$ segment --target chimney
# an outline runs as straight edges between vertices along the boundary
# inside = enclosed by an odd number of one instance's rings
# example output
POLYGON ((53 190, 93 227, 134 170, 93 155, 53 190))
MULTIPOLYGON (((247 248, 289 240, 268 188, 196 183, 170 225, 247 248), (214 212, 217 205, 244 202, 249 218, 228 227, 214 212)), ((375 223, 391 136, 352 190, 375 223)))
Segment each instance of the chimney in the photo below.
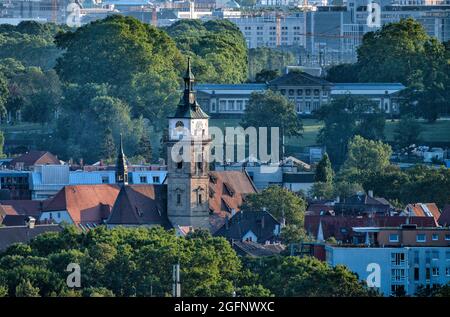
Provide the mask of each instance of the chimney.
POLYGON ((26 224, 27 228, 32 229, 34 229, 36 220, 35 218, 30 216, 31 217, 27 217, 25 224, 26 224))
POLYGON ((372 198, 373 198, 373 190, 369 190, 368 192, 368 196, 372 198))

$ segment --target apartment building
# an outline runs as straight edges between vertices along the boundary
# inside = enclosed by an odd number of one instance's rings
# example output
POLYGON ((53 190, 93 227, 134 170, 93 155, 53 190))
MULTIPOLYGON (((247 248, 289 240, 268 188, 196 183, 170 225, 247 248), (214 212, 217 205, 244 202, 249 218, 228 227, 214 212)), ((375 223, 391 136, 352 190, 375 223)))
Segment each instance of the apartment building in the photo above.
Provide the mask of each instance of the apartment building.
POLYGON ((331 266, 344 265, 357 274, 359 278, 378 288, 381 293, 385 296, 414 295, 418 288, 422 286, 431 288, 435 285, 450 283, 450 229, 441 227, 431 228, 421 228, 414 225, 403 225, 397 228, 386 228, 368 227, 354 228, 352 230, 367 234, 367 245, 326 245, 326 260, 331 266))

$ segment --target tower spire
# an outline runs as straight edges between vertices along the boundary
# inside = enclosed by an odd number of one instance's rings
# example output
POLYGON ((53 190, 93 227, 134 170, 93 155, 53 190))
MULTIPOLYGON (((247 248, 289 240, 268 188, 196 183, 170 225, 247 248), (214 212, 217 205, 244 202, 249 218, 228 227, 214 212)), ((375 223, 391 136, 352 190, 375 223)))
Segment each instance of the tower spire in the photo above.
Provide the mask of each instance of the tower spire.
POLYGON ((122 185, 127 185, 128 183, 128 171, 127 166, 126 157, 123 150, 123 140, 122 133, 120 133, 120 143, 118 151, 118 155, 116 163, 116 183, 122 185))

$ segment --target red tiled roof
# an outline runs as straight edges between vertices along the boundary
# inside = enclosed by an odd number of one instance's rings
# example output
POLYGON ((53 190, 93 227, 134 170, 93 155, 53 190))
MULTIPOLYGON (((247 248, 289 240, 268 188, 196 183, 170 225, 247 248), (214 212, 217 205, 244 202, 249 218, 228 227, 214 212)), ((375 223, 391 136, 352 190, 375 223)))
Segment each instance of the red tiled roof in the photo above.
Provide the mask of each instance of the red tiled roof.
MULTIPOLYGON (((307 232, 315 237, 317 236, 319 225, 321 221, 324 238, 334 237, 338 240, 350 243, 353 235, 352 227, 365 227, 369 226, 384 227, 398 227, 401 225, 406 223, 408 217, 402 216, 377 216, 373 218, 365 217, 343 216, 326 216, 306 215, 304 227, 307 232)), ((433 217, 410 217, 409 222, 411 224, 415 224, 420 227, 437 227, 433 217)))
POLYGON ((25 168, 26 167, 37 165, 56 164, 60 164, 60 161, 52 153, 45 151, 41 151, 31 150, 31 151, 13 159, 10 163, 10 165, 14 167, 17 164, 23 164, 25 168))
POLYGON ((415 204, 408 204, 405 209, 412 214, 411 215, 411 216, 424 217, 430 217, 428 213, 428 210, 437 223, 439 219, 441 214, 439 210, 439 209, 435 203, 417 203, 415 204))
POLYGON ((108 217, 119 193, 119 189, 118 185, 101 184, 97 185, 74 185, 66 186, 59 191, 54 197, 45 202, 43 209, 43 211, 58 211, 67 210, 75 224, 94 223, 101 223, 103 219, 108 217))
POLYGON ((445 206, 438 220, 439 225, 447 227, 448 226, 450 226, 450 204, 445 206))
POLYGON ((256 193, 257 190, 247 173, 239 171, 222 171, 210 172, 210 190, 212 197, 209 198, 209 205, 210 209, 213 213, 210 218, 210 222, 213 232, 218 229, 223 225, 227 215, 231 216, 232 209, 235 209, 237 213, 240 209, 240 206, 243 204, 245 195, 256 193))

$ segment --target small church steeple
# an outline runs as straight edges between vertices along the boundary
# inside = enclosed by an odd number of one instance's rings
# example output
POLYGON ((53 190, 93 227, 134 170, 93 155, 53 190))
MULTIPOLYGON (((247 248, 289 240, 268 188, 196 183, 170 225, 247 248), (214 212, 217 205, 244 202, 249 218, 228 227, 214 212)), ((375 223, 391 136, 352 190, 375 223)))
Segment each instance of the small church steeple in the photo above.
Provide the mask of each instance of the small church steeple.
POLYGON ((120 143, 118 151, 118 155, 116 163, 116 183, 122 185, 127 185, 128 183, 128 171, 127 166, 126 157, 123 150, 123 143, 122 132, 120 135, 120 143))

